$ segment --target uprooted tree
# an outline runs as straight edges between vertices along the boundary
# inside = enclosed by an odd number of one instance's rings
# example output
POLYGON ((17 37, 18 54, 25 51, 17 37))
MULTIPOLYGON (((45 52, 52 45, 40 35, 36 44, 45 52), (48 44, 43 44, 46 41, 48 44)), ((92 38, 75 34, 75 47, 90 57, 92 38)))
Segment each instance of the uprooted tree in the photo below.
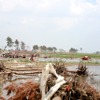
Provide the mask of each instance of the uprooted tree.
MULTIPOLYGON (((72 74, 72 76, 68 77, 68 74, 62 76, 62 72, 66 73, 65 72, 65 71, 69 72, 71 71, 66 71, 68 70, 64 68, 63 69, 63 64, 56 63, 56 64, 52 65, 54 64, 48 63, 42 70, 41 79, 40 83, 37 83, 32 80, 27 82, 18 84, 14 83, 11 84, 4 88, 9 92, 7 93, 8 95, 13 92, 14 92, 14 95, 11 97, 7 99, 10 100, 55 100, 54 98, 60 97, 60 100, 100 100, 100 93, 98 92, 90 85, 84 80, 80 77, 81 74, 78 74, 77 71, 72 74), (60 68, 61 66, 62 68, 60 68), (57 67, 56 65, 57 64, 57 67)), ((86 66, 83 67, 81 63, 78 70, 82 69, 80 68, 85 69, 86 66)), ((83 70, 81 71, 83 72, 83 70)), ((57 98, 56 100, 58 100, 57 98)))

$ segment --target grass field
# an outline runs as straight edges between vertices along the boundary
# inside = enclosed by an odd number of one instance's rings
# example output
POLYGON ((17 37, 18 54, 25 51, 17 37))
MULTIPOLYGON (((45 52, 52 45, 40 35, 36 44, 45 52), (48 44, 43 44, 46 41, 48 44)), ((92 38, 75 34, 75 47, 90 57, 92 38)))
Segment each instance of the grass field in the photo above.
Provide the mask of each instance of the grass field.
MULTIPOLYGON (((48 57, 53 58, 60 58, 60 59, 64 58, 68 59, 67 58, 71 59, 72 57, 72 59, 79 58, 79 59, 83 57, 84 56, 88 56, 92 59, 98 59, 94 61, 86 61, 87 65, 100 65, 100 61, 97 60, 100 59, 100 54, 96 54, 90 53, 92 54, 88 53, 72 53, 74 54, 70 53, 62 53, 58 52, 52 53, 43 52, 45 53, 40 53, 41 56, 42 54, 48 57)), ((11 58, 7 58, 7 59, 2 60, 4 59, 1 60, 6 63, 7 62, 14 62, 14 60, 18 62, 29 63, 30 63, 32 62, 28 59, 30 58, 25 59, 21 58, 15 58, 17 59, 13 58, 15 59, 11 58)), ((71 62, 73 61, 69 62, 65 62, 65 64, 69 66, 70 65, 78 65, 79 62, 73 62, 75 61, 71 62)), ((49 63, 50 62, 51 64, 51 61, 46 61, 45 60, 42 62, 41 61, 39 62, 38 63, 49 63)), ((52 64, 54 62, 53 60, 52 64)))
POLYGON ((42 53, 48 55, 51 57, 58 58, 80 58, 84 56, 88 56, 95 59, 100 59, 100 54, 88 53, 72 53, 74 54, 70 53, 42 53))

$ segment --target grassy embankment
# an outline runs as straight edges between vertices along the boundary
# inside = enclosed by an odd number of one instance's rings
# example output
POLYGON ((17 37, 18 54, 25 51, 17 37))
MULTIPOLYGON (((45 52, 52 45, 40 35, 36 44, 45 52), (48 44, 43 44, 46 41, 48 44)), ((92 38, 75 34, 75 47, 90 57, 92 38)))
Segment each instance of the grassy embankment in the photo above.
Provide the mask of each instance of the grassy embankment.
MULTIPOLYGON (((88 53, 72 53, 74 54, 68 53, 42 53, 46 55, 47 55, 52 58, 59 58, 63 59, 61 58, 72 59, 79 58, 80 59, 85 56, 89 56, 91 59, 91 60, 87 61, 86 62, 87 65, 100 65, 100 62, 99 62, 96 60, 100 59, 100 54, 88 53), (95 61, 92 61, 92 59, 96 59, 95 60, 95 61)), ((68 62, 65 64, 70 65, 76 65, 80 62, 68 62)))
MULTIPOLYGON (((74 60, 72 59, 79 58, 80 59, 84 56, 89 56, 91 59, 91 60, 87 61, 86 62, 87 65, 96 65, 100 66, 100 61, 97 60, 100 59, 100 54, 94 54, 90 53, 92 54, 88 53, 73 53, 75 54, 67 53, 41 53, 44 54, 46 56, 52 58, 56 58, 54 59, 59 58, 60 58, 62 62, 62 58, 70 59, 74 60), (93 60, 92 59, 97 59, 95 61, 91 61, 93 60)), ((23 59, 19 58, 19 60, 17 57, 16 61, 17 59, 18 63, 21 62, 26 63, 30 63, 32 62, 28 59, 23 59)), ((78 65, 79 62, 73 62, 75 61, 67 62, 69 61, 65 62, 64 63, 69 66, 72 65, 78 65)), ((12 58, 11 59, 5 60, 3 61, 6 62, 11 62, 15 60, 12 58)), ((45 61, 41 62, 37 62, 41 64, 42 63, 47 63, 52 61, 45 61)), ((52 64, 54 62, 53 60, 52 64)))
POLYGON ((74 54, 70 53, 43 53, 43 54, 51 56, 49 57, 60 58, 80 58, 84 56, 88 56, 95 59, 100 59, 100 54, 88 53, 72 53, 74 54))

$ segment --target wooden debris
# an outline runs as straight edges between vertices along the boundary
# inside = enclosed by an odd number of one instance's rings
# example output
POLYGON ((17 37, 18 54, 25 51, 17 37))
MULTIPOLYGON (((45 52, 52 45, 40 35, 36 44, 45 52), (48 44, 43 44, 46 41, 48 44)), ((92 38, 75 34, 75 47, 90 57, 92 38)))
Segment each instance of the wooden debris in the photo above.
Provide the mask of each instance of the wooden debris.
MULTIPOLYGON (((84 76, 87 77, 88 74, 86 65, 83 63, 79 63, 79 65, 77 71, 69 71, 65 68, 63 64, 57 64, 59 63, 55 64, 54 63, 54 68, 52 64, 48 64, 47 63, 46 68, 43 69, 43 74, 41 76, 41 83, 35 83, 31 81, 30 83, 28 80, 28 82, 16 85, 17 84, 13 83, 5 88, 7 91, 8 89, 8 94, 11 94, 9 93, 13 92, 16 94, 14 95, 8 99, 6 100, 100 100, 100 92, 96 91, 96 89, 92 86, 87 83, 86 80, 82 80, 83 75, 84 76), (66 82, 65 80, 68 78, 68 72, 72 72, 73 74, 74 75, 70 76, 72 78, 66 82)), ((12 73, 13 71, 13 74, 23 75, 28 74, 41 73, 41 70, 35 69, 37 70, 31 70, 34 72, 27 72, 29 71, 24 72, 21 70, 11 70, 12 73)), ((8 75, 11 76, 11 73, 8 75)))
POLYGON ((1 60, 0 65, 0 72, 5 71, 5 66, 3 62, 1 60))
POLYGON ((39 85, 38 83, 35 83, 31 81, 29 82, 28 82, 18 85, 14 83, 6 87, 5 89, 8 90, 8 94, 7 92, 8 96, 11 92, 14 92, 16 94, 8 99, 9 100, 41 100, 41 96, 40 92, 39 85))

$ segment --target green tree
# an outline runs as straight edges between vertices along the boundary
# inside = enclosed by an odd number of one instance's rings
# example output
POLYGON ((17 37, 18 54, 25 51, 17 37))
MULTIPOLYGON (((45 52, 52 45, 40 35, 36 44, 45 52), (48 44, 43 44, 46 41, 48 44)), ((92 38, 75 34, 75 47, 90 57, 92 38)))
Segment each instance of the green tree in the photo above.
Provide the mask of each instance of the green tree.
POLYGON ((44 46, 40 46, 40 48, 42 52, 47 50, 47 47, 43 45, 44 46))
POLYGON ((15 43, 16 50, 19 50, 19 42, 16 38, 15 43))
POLYGON ((34 51, 37 51, 39 49, 38 45, 34 45, 33 48, 34 51))
POLYGON ((53 48, 52 47, 48 47, 48 51, 52 52, 53 50, 53 48))
POLYGON ((81 54, 82 52, 82 48, 80 48, 81 54))
POLYGON ((70 48, 69 52, 72 53, 76 53, 78 50, 74 48, 70 48))
POLYGON ((56 52, 57 48, 55 47, 53 47, 53 51, 56 52))
POLYGON ((25 50, 25 44, 22 40, 21 42, 21 49, 24 50, 25 50))
POLYGON ((6 39, 7 44, 4 49, 4 51, 7 47, 7 45, 10 49, 12 47, 14 42, 13 42, 12 38, 8 36, 6 39))
POLYGON ((0 47, 0 52, 1 54, 2 50, 0 47))
POLYGON ((43 46, 40 46, 41 51, 43 51, 43 46))
POLYGON ((46 46, 42 46, 42 50, 45 51, 47 50, 47 47, 46 46))
POLYGON ((96 51, 96 54, 100 54, 100 51, 96 51))

